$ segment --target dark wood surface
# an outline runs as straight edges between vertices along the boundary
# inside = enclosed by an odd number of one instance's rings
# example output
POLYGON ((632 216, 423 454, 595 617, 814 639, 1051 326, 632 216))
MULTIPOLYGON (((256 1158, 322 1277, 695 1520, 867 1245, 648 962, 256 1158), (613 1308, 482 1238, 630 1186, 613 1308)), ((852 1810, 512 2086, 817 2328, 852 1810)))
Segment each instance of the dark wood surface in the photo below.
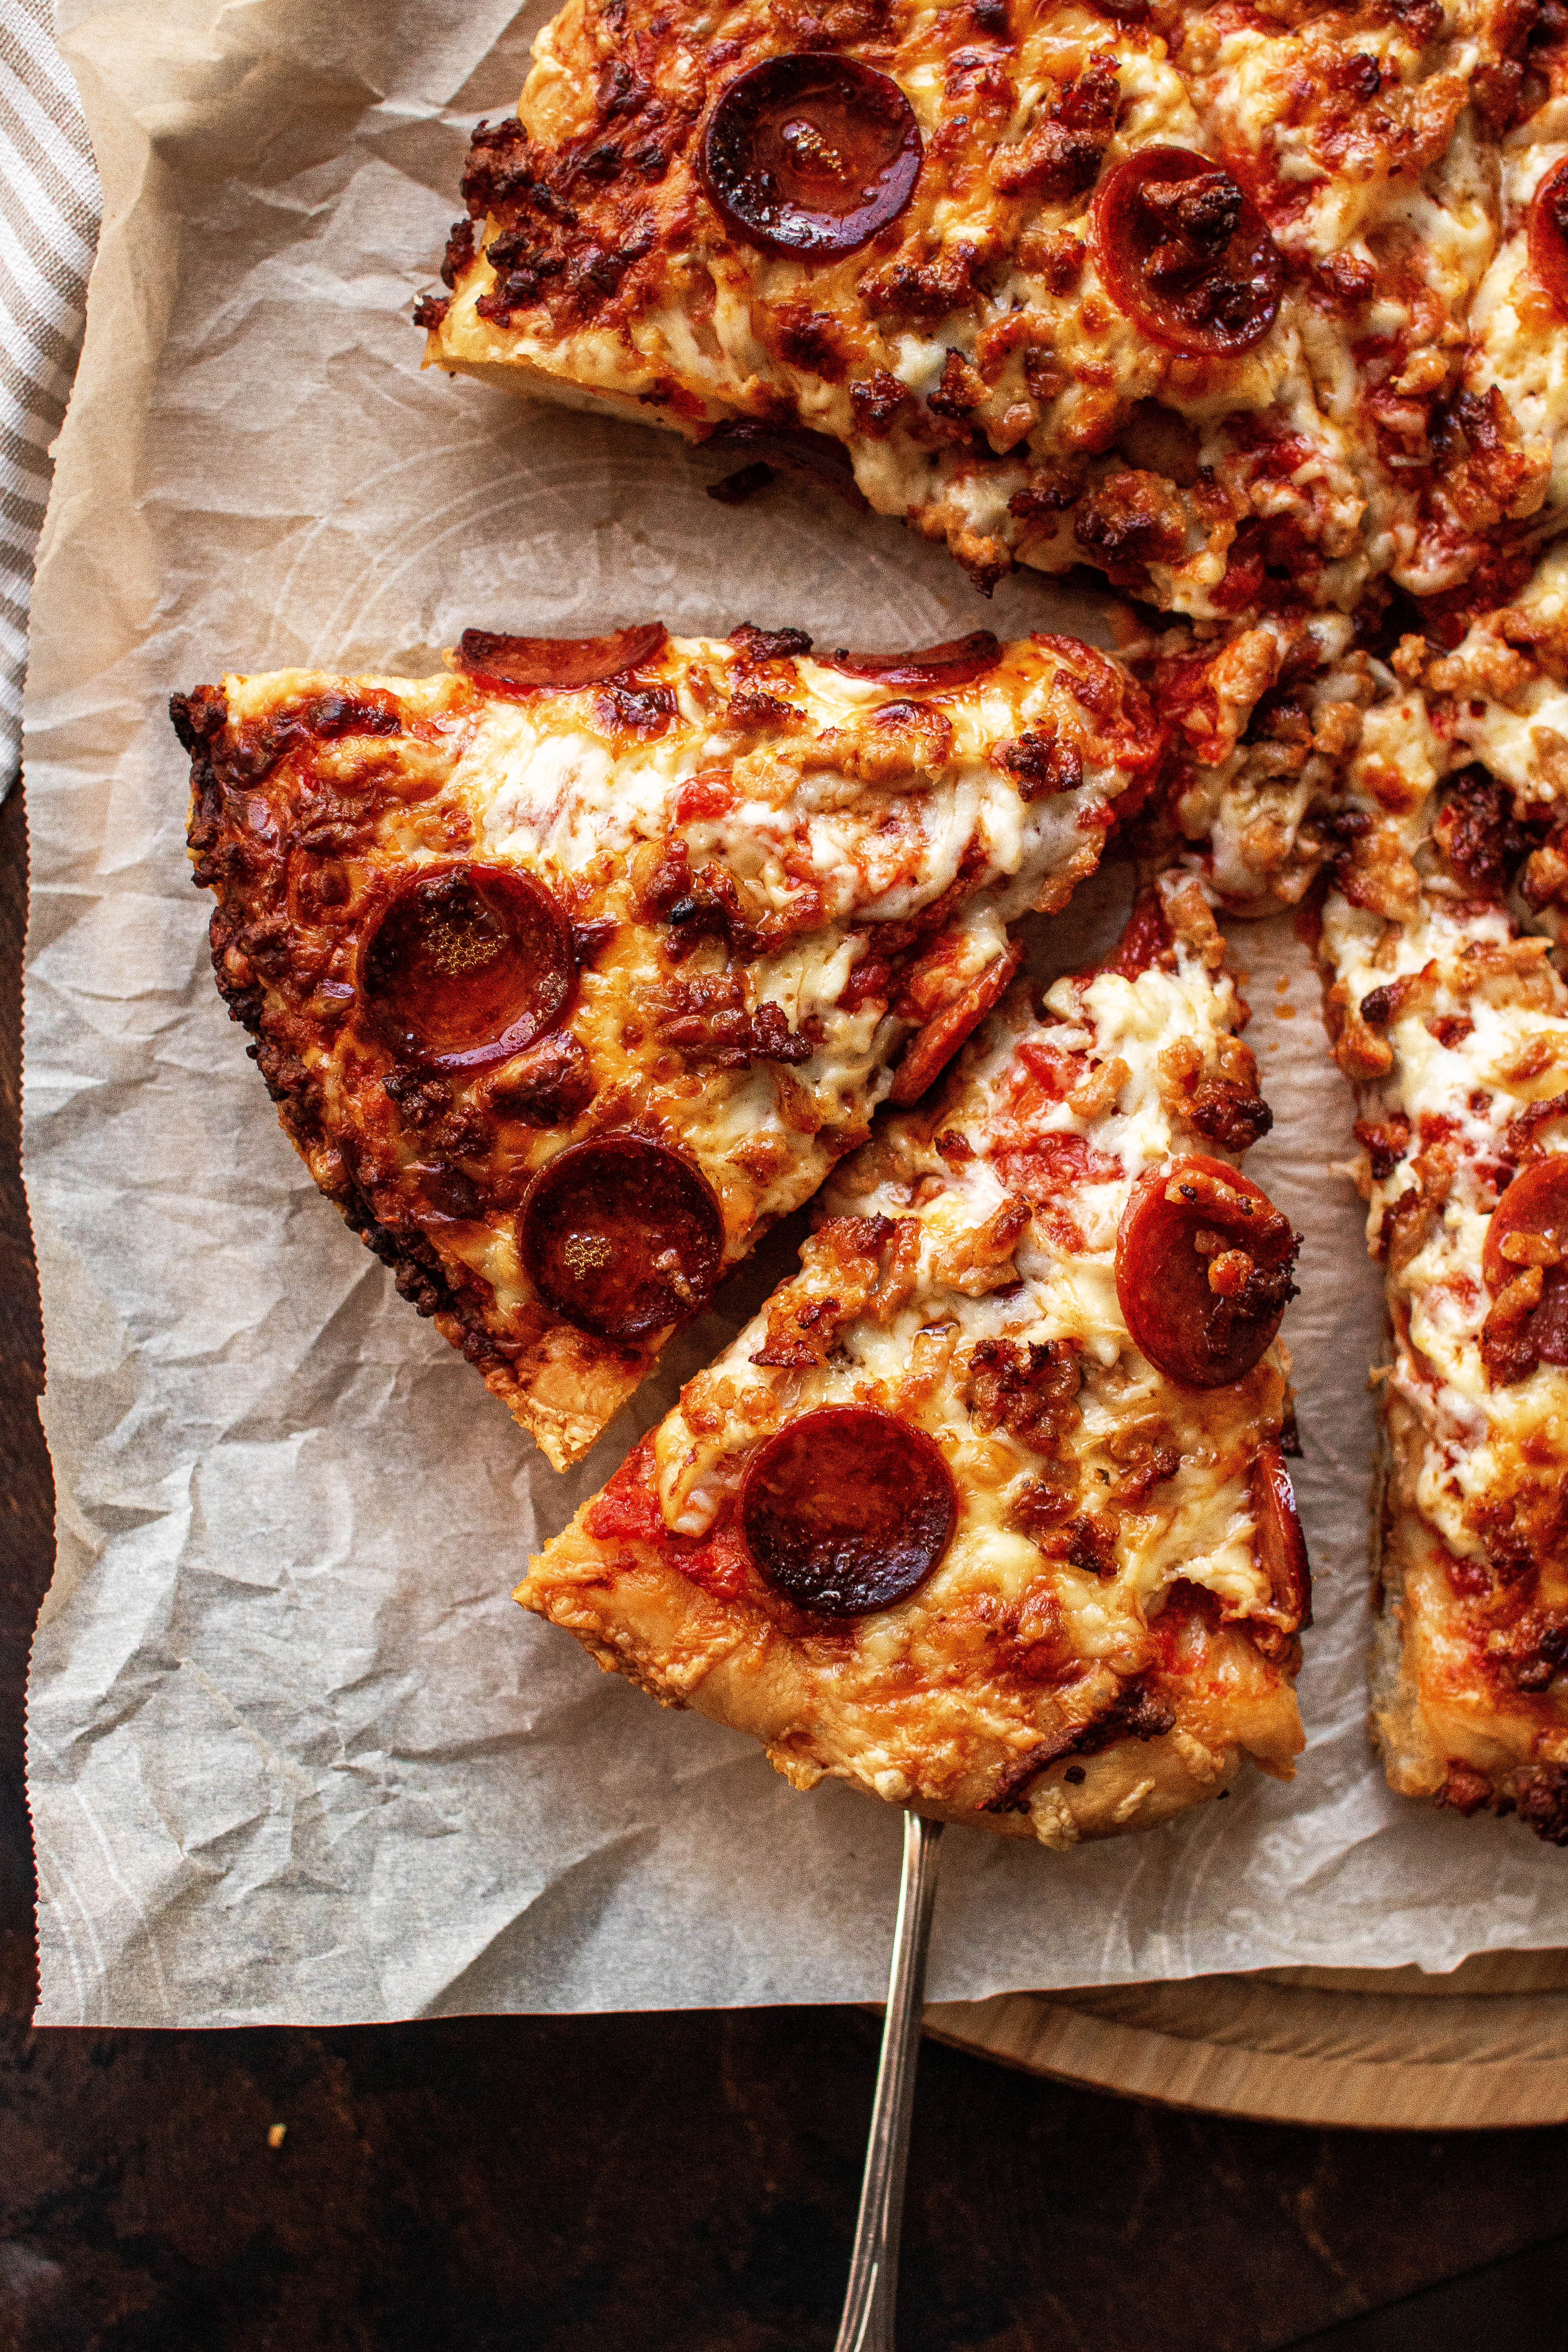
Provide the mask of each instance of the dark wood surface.
MULTIPOLYGON (((844 2277, 876 2057, 876 2019, 843 2008, 468 2021, 382 2028, 182 2033, 34 2032, 30 1847, 20 1760, 26 1646, 50 1566, 52 1488, 35 1408, 43 1357, 16 1153, 18 1002, 26 840, 19 792, 0 816, 0 2352, 828 2352, 844 2277)), ((1181 2114, 1042 2082, 929 2044, 922 2058, 911 2157, 899 2342, 910 2352, 1412 2352, 1449 2346, 1531 2352, 1568 2342, 1568 2129, 1447 2136, 1303 2130, 1181 2114)))

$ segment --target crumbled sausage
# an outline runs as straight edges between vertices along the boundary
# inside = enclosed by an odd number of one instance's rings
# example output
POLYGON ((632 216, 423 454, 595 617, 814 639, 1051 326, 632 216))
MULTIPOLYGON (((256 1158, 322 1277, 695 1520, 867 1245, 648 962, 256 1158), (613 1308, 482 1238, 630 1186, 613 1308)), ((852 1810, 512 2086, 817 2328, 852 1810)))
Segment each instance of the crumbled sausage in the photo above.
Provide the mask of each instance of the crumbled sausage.
POLYGON ((998 1339, 979 1341, 969 1360, 963 1396, 975 1426, 984 1433, 1001 1427, 1037 1453, 1052 1454, 1079 1418, 1078 1396, 1082 1378, 1076 1346, 1059 1339, 1026 1343, 998 1339))

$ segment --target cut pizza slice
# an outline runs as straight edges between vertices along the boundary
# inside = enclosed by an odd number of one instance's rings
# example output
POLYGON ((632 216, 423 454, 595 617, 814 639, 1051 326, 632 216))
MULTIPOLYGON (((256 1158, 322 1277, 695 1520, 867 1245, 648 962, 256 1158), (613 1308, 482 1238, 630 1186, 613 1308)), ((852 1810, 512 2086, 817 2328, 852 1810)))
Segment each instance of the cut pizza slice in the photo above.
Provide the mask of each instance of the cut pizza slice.
POLYGON ((1562 824, 1561 812, 1530 808, 1476 762, 1449 772, 1455 754, 1452 706, 1409 690, 1401 744, 1386 732, 1375 769, 1353 774, 1320 938, 1330 1031, 1341 1066, 1358 1089, 1359 1181, 1368 1205, 1368 1246, 1385 1269, 1391 1360, 1379 1375, 1386 1468, 1376 1536, 1378 1618, 1373 1654, 1373 1727, 1393 1787, 1469 1811, 1517 1812, 1552 1843, 1568 1843, 1568 990, 1551 962, 1549 938, 1531 929, 1530 878, 1562 824))
POLYGON ((1514 593, 1472 618, 1461 636, 1446 650, 1408 642, 1407 676, 1416 684, 1455 764, 1477 759, 1507 791, 1521 814, 1539 814, 1555 805, 1568 810, 1568 547, 1559 546, 1546 552, 1514 593))
POLYGON ((1474 296, 1462 380, 1435 435, 1435 493, 1451 549, 1476 546, 1471 603, 1500 604, 1518 589, 1530 569, 1541 530, 1562 529, 1568 517, 1568 376, 1563 351, 1568 322, 1568 16, 1557 0, 1490 0, 1483 12, 1481 92, 1486 116, 1500 146, 1500 229, 1496 250, 1474 296))
POLYGON ((1372 863, 1386 852, 1390 876, 1404 877, 1384 910, 1396 919, 1415 906, 1407 857, 1432 821, 1431 795, 1439 781, 1479 761, 1530 831, 1530 859, 1517 873, 1520 919, 1558 940, 1568 927, 1568 549, 1556 547, 1533 564, 1513 595, 1459 617, 1452 610, 1401 633, 1398 620, 1419 617, 1412 608, 1267 621, 1226 634, 1202 625, 1137 635, 1124 628, 1121 653, 1146 686, 1170 732, 1161 803, 1192 864, 1225 908, 1246 915, 1300 905, 1325 863, 1354 877, 1356 889, 1379 895, 1372 863), (1347 866, 1345 821, 1369 844, 1347 866))
POLYGON ((1017 562, 1057 573, 1085 562, 1160 607, 1208 617, 1353 604, 1368 578, 1391 572, 1418 593, 1450 585, 1477 558, 1430 499, 1434 446, 1464 360, 1467 307, 1495 246, 1496 219, 1470 87, 1486 57, 1464 0, 1268 8, 1054 0, 1024 10, 995 0, 933 11, 903 0, 847 0, 818 16, 775 0, 717 18, 692 0, 572 0, 540 35, 517 117, 478 129, 441 276, 450 292, 421 301, 427 364, 669 427, 751 464, 798 466, 947 545, 985 589, 1017 562))
POLYGON ((174 718, 193 761, 192 848, 197 879, 216 891, 215 973, 314 1180, 560 1467, 581 1454, 759 1232, 814 1192, 837 1158, 865 1139, 876 1103, 918 1096, 1003 992, 1019 961, 1005 927, 1024 910, 1058 908, 1099 860, 1109 826, 1153 781, 1161 736, 1139 686, 1108 656, 1069 637, 1003 645, 985 634, 907 656, 811 655, 805 635, 739 629, 728 642, 675 641, 655 624, 598 640, 531 640, 468 633, 448 673, 416 680, 291 672, 227 679, 174 700, 174 718))
POLYGON ((835 1776, 887 1799, 1056 1846, 1150 1824, 1220 1792, 1246 1756, 1284 1779, 1302 1741, 1292 1681, 1310 1600, 1306 1557, 1282 1451, 1289 1416, 1288 1360, 1278 1333, 1298 1244, 1287 1220, 1235 1163, 1268 1123, 1222 943, 1197 880, 1167 877, 1142 899, 1110 961, 1035 994, 1021 983, 977 1034, 930 1108, 891 1117, 831 1182, 795 1275, 533 1564, 517 1596, 656 1696, 752 1733, 797 1787, 835 1776))
MULTIPOLYGON (((1554 799, 1568 802, 1568 568, 1549 556, 1518 601, 1474 619, 1452 654, 1420 631, 1398 628, 1414 607, 1269 617, 1227 632, 1209 623, 1139 630, 1124 623, 1120 653, 1149 691, 1169 732, 1160 794, 1143 825, 1152 836, 1163 819, 1166 839, 1225 911, 1248 917, 1303 906, 1325 867, 1342 867, 1347 827, 1394 845, 1394 868, 1402 869, 1411 822, 1418 838, 1436 782, 1479 754, 1537 814, 1554 799)), ((1568 871, 1541 857, 1523 884, 1542 907, 1568 871)), ((1373 888, 1370 850, 1355 868, 1358 889, 1373 888)))

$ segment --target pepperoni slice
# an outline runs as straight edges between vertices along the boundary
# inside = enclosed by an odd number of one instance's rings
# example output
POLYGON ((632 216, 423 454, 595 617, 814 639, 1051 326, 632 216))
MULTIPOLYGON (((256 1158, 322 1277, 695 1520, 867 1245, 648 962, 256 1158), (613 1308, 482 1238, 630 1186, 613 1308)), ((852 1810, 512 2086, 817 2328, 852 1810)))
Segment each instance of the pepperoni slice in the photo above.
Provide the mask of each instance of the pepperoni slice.
POLYGON ((1564 158, 1539 186, 1531 205, 1529 230, 1529 257, 1531 268, 1560 315, 1568 316, 1568 158, 1564 158))
POLYGON ((432 1067, 467 1069, 489 1066, 521 1053, 563 1019, 576 992, 577 964, 569 921, 549 889, 535 877, 517 868, 464 864, 417 874, 399 888, 369 938, 361 966, 360 1000, 374 1028, 396 1053, 432 1067))
POLYGON ((528 1187, 519 1215, 519 1246, 525 1266, 546 1302, 569 1323, 602 1337, 624 1340, 675 1324, 701 1310, 711 1295, 722 1265, 723 1225, 718 1202, 694 1164, 674 1150, 635 1134, 612 1132, 569 1147, 544 1164, 528 1187))
POLYGON ((767 253, 816 261, 836 259, 857 250, 902 213, 913 192, 923 158, 921 135, 913 111, 899 85, 886 75, 847 58, 815 52, 777 56, 742 73, 721 94, 709 120, 700 151, 700 172, 709 198, 731 232, 767 253))
POLYGON ((1145 1174, 1134 1186, 1117 1235, 1116 1269, 1119 1301, 1133 1342, 1157 1369, 1182 1387, 1209 1389, 1237 1382, 1257 1364, 1279 1328, 1285 1305, 1296 1293, 1290 1276, 1299 1244, 1288 1221, 1252 1181, 1217 1160, 1192 1154, 1145 1174))
POLYGON ((1271 1440, 1262 1446, 1253 1466, 1252 1498, 1257 1528, 1258 1559, 1268 1578, 1273 1604, 1295 1629, 1311 1622, 1310 1571, 1305 1539, 1281 1446, 1271 1440))
POLYGON ((997 665, 1003 650, 1000 641, 990 631, 977 631, 965 637, 904 653, 858 653, 843 649, 818 656, 823 666, 849 677, 901 688, 934 689, 962 687, 977 679, 997 665))
POLYGON ((745 1542, 763 1576, 800 1607, 836 1617, 857 1616, 892 1606, 913 1591, 934 1570, 951 1540, 957 1514, 956 1491, 942 1454, 930 1437, 879 1408, 846 1404, 812 1412, 790 1423, 758 1448, 742 1483, 738 1515, 745 1542))
POLYGON ((952 1003, 942 1008, 918 1033, 895 1074, 888 1099, 900 1108, 915 1102, 1001 998, 1023 961, 1023 949, 1016 943, 973 981, 952 1003))
POLYGON ((1520 1334, 1538 1360, 1558 1365, 1568 1364, 1568 1155, 1551 1155, 1525 1168, 1505 1190, 1489 1222, 1483 1253, 1482 1276, 1493 1297, 1533 1265, 1542 1267, 1542 1297, 1520 1334))
POLYGON ((1097 266, 1112 299, 1145 333, 1166 346, 1195 356, 1241 353, 1260 341, 1277 316, 1283 280, 1283 261, 1258 208, 1231 173, 1210 158, 1181 147, 1153 146, 1137 151, 1103 182, 1093 206, 1092 229, 1097 266))
POLYGON ((602 636, 579 639, 515 636, 469 629, 463 631, 457 652, 458 667, 469 676, 494 677, 513 685, 568 690, 600 683, 655 656, 668 640, 665 625, 655 622, 630 627, 602 636))
POLYGON ((1158 964, 1170 968, 1174 962, 1174 943, 1162 892, 1152 884, 1140 893, 1122 934, 1110 952, 1093 971, 1110 972, 1132 981, 1158 964))

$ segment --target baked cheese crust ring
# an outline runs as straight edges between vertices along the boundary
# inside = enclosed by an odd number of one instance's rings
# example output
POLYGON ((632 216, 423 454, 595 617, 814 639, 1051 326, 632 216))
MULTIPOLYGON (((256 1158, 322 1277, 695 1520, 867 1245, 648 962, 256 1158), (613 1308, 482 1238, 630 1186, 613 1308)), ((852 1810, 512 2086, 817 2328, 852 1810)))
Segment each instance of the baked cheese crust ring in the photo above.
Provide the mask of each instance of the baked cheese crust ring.
POLYGON ((447 674, 418 680, 292 672, 238 677, 174 698, 174 720, 192 758, 195 877, 216 892, 212 952, 217 980, 314 1181, 560 1468, 581 1454, 760 1232, 815 1192, 837 1159, 866 1139, 876 1104, 921 1094, 1001 994, 1018 966, 1006 925, 1027 908, 1058 909, 1098 863, 1109 828, 1153 782, 1163 740, 1141 688, 1110 657, 1068 637, 1001 645, 986 634, 901 656, 812 652, 799 631, 679 642, 655 623, 600 639, 540 641, 468 632, 447 674))
POLYGON ((1146 897, 1106 966, 1055 983, 1040 1006, 1019 986, 976 1034, 930 1107, 890 1118, 831 1181, 800 1268, 533 1566, 516 1596, 655 1696, 753 1734, 797 1787, 837 1777, 889 1801, 1058 1847, 1153 1823, 1221 1792, 1246 1757, 1284 1779, 1303 1742, 1291 1680, 1310 1602, 1306 1558, 1284 1463, 1288 1360, 1278 1338, 1297 1237, 1235 1161, 1268 1123, 1251 1055, 1235 1032, 1245 1018, 1201 885, 1169 876, 1146 897))
POLYGON ((717 14, 687 0, 572 0, 540 35, 517 117, 479 127, 441 275, 450 292, 420 302, 429 364, 584 407, 604 404, 760 465, 796 466, 948 545, 983 588, 1020 562, 1054 572, 1087 562, 1144 600, 1200 617, 1352 605, 1382 576, 1415 596, 1451 594, 1533 526, 1553 476, 1554 389, 1541 380, 1561 311, 1511 308, 1535 186, 1556 151, 1534 147, 1500 194, 1495 146, 1562 76, 1550 15, 1500 0, 1280 0, 1263 7, 1160 0, 917 9, 910 0, 842 0, 818 16, 778 0, 745 0, 717 14))

